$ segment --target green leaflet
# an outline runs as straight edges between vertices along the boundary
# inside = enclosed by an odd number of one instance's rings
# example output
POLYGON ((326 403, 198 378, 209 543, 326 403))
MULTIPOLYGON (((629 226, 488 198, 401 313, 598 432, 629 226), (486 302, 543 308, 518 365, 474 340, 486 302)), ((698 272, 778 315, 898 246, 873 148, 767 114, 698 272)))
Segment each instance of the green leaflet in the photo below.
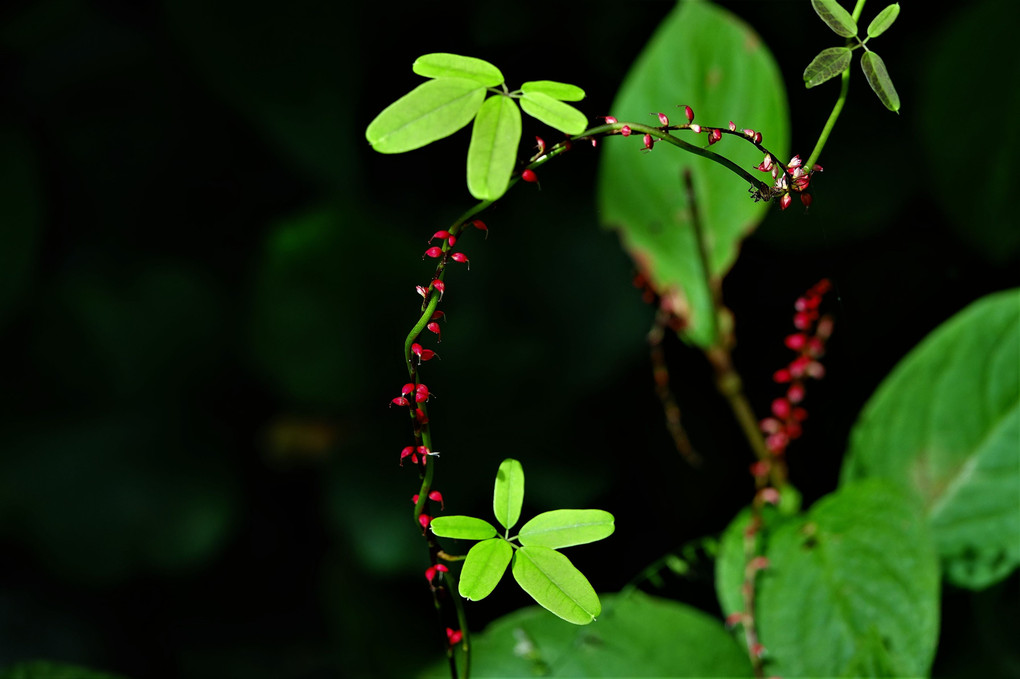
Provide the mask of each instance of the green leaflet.
POLYGON ((493 508, 497 521, 507 530, 511 529, 519 519, 523 502, 524 488, 524 476, 522 466, 518 460, 508 458, 503 461, 498 470, 495 483, 493 498, 493 508))
POLYGON ((522 84, 521 91, 526 94, 542 93, 561 101, 581 101, 585 96, 585 91, 575 85, 553 81, 544 80, 542 81, 529 81, 522 84))
POLYGON ((478 111, 474 123, 467 161, 467 184, 472 196, 480 200, 496 200, 505 193, 514 167, 521 134, 521 115, 516 103, 510 98, 499 94, 488 98, 478 111))
POLYGON ((519 585, 541 605, 554 614, 571 623, 582 625, 592 623, 601 612, 601 605, 596 593, 588 581, 572 564, 567 557, 552 549, 540 546, 527 546, 516 550, 513 556, 512 572, 519 585))
POLYGON ((497 532, 493 526, 484 520, 468 516, 455 515, 434 518, 429 525, 434 534, 441 537, 470 540, 485 540, 496 536, 497 532))
POLYGON ((475 117, 483 103, 486 89, 476 81, 462 78, 440 78, 423 83, 382 111, 369 125, 366 131, 366 138, 376 151, 383 153, 401 153, 419 148, 452 134, 464 127, 475 117))
POLYGON ((563 509, 542 513, 530 520, 520 529, 519 538, 522 545, 529 546, 542 546, 555 549, 594 542, 606 538, 614 532, 614 518, 612 514, 601 510, 577 510, 563 509))
POLYGON ((486 61, 477 58, 445 53, 434 53, 420 56, 412 66, 414 73, 431 78, 460 78, 472 80, 486 87, 494 87, 504 83, 504 77, 497 67, 486 61))
POLYGON ((525 91, 520 101, 521 106, 525 112, 553 128, 570 135, 579 134, 585 130, 587 125, 587 117, 579 110, 540 91, 530 92, 525 91))
POLYGON ((862 69, 869 84, 886 108, 894 112, 898 112, 900 107, 900 100, 882 59, 874 51, 867 51, 862 55, 861 62, 862 69))
POLYGON ((897 2, 884 8, 872 21, 867 28, 867 34, 869 38, 873 38, 877 37, 886 31, 895 22, 901 8, 897 2))
POLYGON ((836 33, 842 37, 847 38, 856 36, 858 31, 856 24, 850 13, 835 0, 811 0, 812 6, 820 18, 836 33))
POLYGON ((478 601, 489 595, 501 579, 512 558, 513 549, 509 543, 498 536, 477 543, 469 550, 460 575, 458 590, 461 596, 468 600, 478 601))
POLYGON ((845 47, 835 47, 822 50, 810 63, 806 68, 803 75, 806 88, 812 88, 828 80, 841 74, 850 65, 852 54, 850 49, 845 47))

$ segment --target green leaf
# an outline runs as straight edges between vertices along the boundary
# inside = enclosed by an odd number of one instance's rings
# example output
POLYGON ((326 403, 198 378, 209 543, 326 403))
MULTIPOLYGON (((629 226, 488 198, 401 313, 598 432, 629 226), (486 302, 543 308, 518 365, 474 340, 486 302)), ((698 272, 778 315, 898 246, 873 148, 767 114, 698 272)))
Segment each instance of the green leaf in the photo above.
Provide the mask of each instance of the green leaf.
POLYGON ((580 625, 592 623, 601 611, 601 605, 596 593, 586 578, 572 564, 567 557, 552 549, 540 546, 529 546, 517 549, 513 556, 512 572, 519 585, 542 606, 559 617, 569 622, 580 625))
POLYGON ((472 196, 480 200, 496 200, 505 193, 515 164, 521 133, 521 115, 516 103, 509 97, 498 95, 488 98, 480 108, 474 124, 467 160, 467 183, 472 196))
POLYGON ((527 113, 553 128, 570 135, 575 135, 585 131, 587 124, 587 117, 579 110, 542 92, 525 92, 520 100, 521 107, 527 113))
POLYGON ((856 37, 858 30, 856 24, 850 13, 835 0, 811 0, 812 6, 821 19, 838 35, 845 38, 856 37))
MULTIPOLYGON (((768 531, 766 555, 770 565, 758 575, 755 612, 759 638, 773 660, 768 672, 781 676, 927 676, 933 659, 938 639, 940 582, 937 555, 919 506, 895 486, 879 479, 849 485, 819 501, 806 516, 786 520, 768 531)), ((743 577, 744 550, 739 526, 727 529, 718 563, 731 564, 718 576, 723 612, 727 615, 743 609, 740 589, 743 577)))
MULTIPOLYGON (((610 594, 602 597, 603 611, 595 625, 578 627, 549 614, 544 608, 533 606, 515 611, 491 623, 482 633, 472 635, 472 676, 477 678, 512 677, 578 677, 619 679, 625 677, 752 677, 752 671, 746 655, 717 618, 682 603, 649 595, 636 590, 626 594, 610 594)), ((445 659, 419 675, 423 679, 449 678, 449 666, 445 659)))
POLYGON ((474 517, 459 515, 432 518, 430 525, 433 533, 441 537, 469 540, 484 540, 495 537, 497 533, 496 529, 488 522, 474 517))
POLYGON ((585 96, 585 91, 574 85, 554 81, 545 80, 541 81, 529 81, 522 84, 521 90, 526 94, 542 93, 561 101, 581 101, 585 96))
POLYGON ((606 538, 614 532, 614 518, 611 513, 600 510, 579 510, 563 509, 542 513, 525 523, 520 530, 518 537, 523 546, 542 546, 555 549, 594 542, 606 538))
POLYGON ((524 489, 524 475, 522 466, 518 460, 508 458, 501 463, 496 478, 493 497, 493 508, 497 521, 509 531, 519 520, 523 501, 524 489))
POLYGON ((375 150, 381 153, 401 153, 416 149, 448 136, 466 126, 479 111, 485 96, 485 88, 476 81, 462 78, 443 78, 427 81, 383 110, 369 125, 366 131, 366 137, 375 150))
POLYGON ((849 67, 852 55, 851 50, 845 47, 835 47, 822 50, 808 65, 803 74, 806 88, 812 88, 830 79, 839 75, 849 67))
POLYGON ((497 585, 510 562, 513 554, 513 549, 507 541, 497 536, 475 544, 469 551, 460 574, 459 594, 467 600, 478 601, 489 595, 497 585))
POLYGON ((445 53, 433 53, 419 57, 414 63, 412 68, 415 74, 431 78, 460 78, 472 80, 486 87, 494 87, 504 83, 504 77, 497 67, 486 61, 477 58, 445 53))
POLYGON ((921 499, 943 561, 945 575, 954 585, 980 589, 1004 578, 1020 564, 1020 514, 1017 510, 1020 484, 1020 292, 1015 289, 981 299, 942 324, 902 360, 870 399, 852 431, 850 449, 841 477, 844 483, 867 477, 880 477, 900 483, 921 499))
MULTIPOLYGON (((677 309, 686 310, 687 324, 681 336, 699 346, 709 346, 717 340, 717 326, 727 319, 713 319, 712 295, 704 277, 691 220, 691 208, 681 181, 685 171, 690 170, 702 228, 706 237, 711 278, 720 279, 733 266, 741 240, 750 234, 766 213, 768 205, 751 200, 746 182, 714 162, 659 144, 652 153, 640 154, 640 139, 607 138, 600 168, 598 204, 603 225, 619 229, 623 245, 658 292, 674 302, 677 309)), ((610 109, 617 118, 643 118, 671 103, 691 104, 698 122, 724 124, 731 119, 763 133, 764 144, 781 158, 789 158, 789 121, 783 78, 774 59, 757 34, 729 12, 707 2, 683 2, 669 14, 632 68, 610 109)), ((726 136, 712 147, 746 169, 761 164, 762 154, 749 144, 726 136)), ((693 143, 706 145, 705 137, 691 133, 681 135, 693 143)))
POLYGON ((889 76, 883 60, 874 51, 867 51, 862 55, 861 62, 862 69, 869 84, 886 108, 894 112, 898 112, 900 108, 900 102, 898 94, 889 76))
POLYGON ((877 37, 886 31, 895 21, 900 11, 900 7, 898 3, 894 3, 885 8, 872 20, 867 29, 868 38, 873 38, 877 37))

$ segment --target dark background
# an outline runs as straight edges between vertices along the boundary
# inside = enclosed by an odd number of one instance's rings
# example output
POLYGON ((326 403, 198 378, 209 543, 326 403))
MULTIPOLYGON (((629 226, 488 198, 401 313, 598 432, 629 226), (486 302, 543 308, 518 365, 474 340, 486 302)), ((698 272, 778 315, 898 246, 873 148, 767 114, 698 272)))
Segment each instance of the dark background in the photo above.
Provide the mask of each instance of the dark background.
MULTIPOLYGON (((409 68, 419 54, 444 50, 485 58, 500 67, 511 86, 530 79, 559 79, 584 86, 586 114, 606 115, 625 72, 672 3, 382 3, 77 0, 6 1, 0 8, 0 514, 0 666, 37 657, 79 663, 140 678, 402 676, 439 655, 441 644, 422 574, 428 559, 410 515, 416 473, 396 463, 411 434, 402 413, 385 408, 406 378, 399 353, 433 264, 420 261, 426 238, 472 204, 464 184, 465 133, 402 157, 373 154, 363 132, 375 113, 421 81, 409 68)), ((692 539, 720 531, 751 496, 750 457, 700 355, 675 340, 667 343, 677 397, 705 468, 693 470, 674 452, 653 392, 645 336, 651 321, 614 234, 598 229, 594 190, 599 153, 582 147, 542 170, 542 188, 521 187, 485 215, 491 237, 462 239, 473 266, 449 272, 440 360, 427 365, 436 447, 443 452, 437 482, 452 512, 486 515, 495 467, 507 455, 523 460, 528 482, 525 516, 554 507, 598 506, 617 515, 618 534, 570 555, 600 591, 615 591, 662 554, 692 539)), ((781 339, 791 330, 792 300, 825 275, 836 283, 829 308, 838 318, 824 381, 808 390, 806 435, 789 450, 792 478, 809 502, 834 489, 847 434, 860 408, 888 370, 929 331, 982 294, 1017 285, 1020 231, 1011 206, 1019 85, 996 2, 972 3, 947 16, 908 0, 896 25, 872 45, 885 58, 904 104, 899 116, 884 110, 855 69, 849 102, 824 155, 812 210, 773 211, 747 244, 723 291, 736 319, 738 365, 759 413, 777 393, 768 376, 790 359, 781 339)), ((757 28, 780 62, 791 102, 794 150, 807 156, 837 94, 834 82, 805 92, 799 74, 818 50, 839 43, 804 2, 723 2, 757 28)), ((1020 677, 1020 659, 1003 636, 1017 618, 1015 577, 979 595, 948 589, 937 673, 1020 677)), ((663 592, 714 612, 710 561, 663 592)), ((468 606, 473 628, 528 602, 516 588, 502 585, 487 603, 468 606)), ((872 2, 862 24, 883 8, 872 2)))

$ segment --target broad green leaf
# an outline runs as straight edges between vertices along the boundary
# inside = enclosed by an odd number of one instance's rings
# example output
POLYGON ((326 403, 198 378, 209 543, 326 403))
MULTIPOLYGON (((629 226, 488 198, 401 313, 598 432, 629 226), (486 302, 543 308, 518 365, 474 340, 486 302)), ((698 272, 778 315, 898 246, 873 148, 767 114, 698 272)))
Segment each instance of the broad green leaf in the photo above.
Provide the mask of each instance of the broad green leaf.
POLYGON ((484 540, 495 537, 497 533, 496 529, 488 522, 474 517, 459 515, 432 518, 430 525, 433 533, 441 537, 469 540, 484 540))
MULTIPOLYGON (((626 594, 610 594, 602 597, 603 610, 596 624, 582 627, 563 621, 537 606, 517 610, 493 622, 481 633, 472 635, 472 676, 479 679, 501 677, 586 677, 594 679, 632 677, 752 677, 751 667, 746 655, 718 618, 679 602, 633 591, 626 594)), ((418 676, 422 679, 444 679, 449 677, 449 665, 444 659, 418 676)))
POLYGON ((1014 289, 981 299, 945 322, 904 358, 872 396, 852 431, 850 448, 841 477, 844 484, 865 477, 880 477, 900 483, 920 498, 933 531, 947 579, 955 585, 979 589, 1004 578, 1020 564, 1020 443, 1020 291, 1014 289))
MULTIPOLYGON (((766 538, 768 566, 756 580, 756 622, 760 639, 772 659, 768 671, 779 676, 926 676, 930 669, 938 639, 940 586, 938 563, 931 537, 918 504, 887 481, 871 480, 846 486, 819 501, 806 516, 784 520, 769 531, 766 538)), ((741 528, 732 526, 724 539, 718 563, 732 564, 718 576, 724 615, 743 608, 739 592, 744 570, 731 565, 744 562, 741 528)))
MULTIPOLYGON (((681 177, 690 170, 702 229, 706 236, 711 278, 722 278, 736 260, 740 241, 756 228, 769 206, 751 200, 746 182, 714 162, 660 144, 650 153, 642 153, 639 138, 607 138, 600 167, 598 206, 602 225, 619 229, 623 245, 658 292, 672 301, 688 320, 681 337, 700 346, 709 346, 718 339, 714 318, 710 289, 706 284, 691 221, 691 211, 681 177)), ((729 120, 761 132, 766 146, 783 159, 789 156, 789 120, 783 81, 777 65, 757 34, 729 12, 708 2, 683 2, 665 19, 628 74, 610 110, 618 119, 641 119, 673 103, 691 105, 700 124, 726 125, 729 120)), ((761 164, 762 156, 753 146, 735 138, 725 137, 711 149, 725 155, 744 169, 761 164)), ((680 133, 685 140, 702 145, 708 144, 704 136, 680 133)))
POLYGON ((122 675, 116 675, 111 673, 89 669, 76 665, 46 661, 27 661, 8 667, 0 671, 0 679, 122 679, 122 675))
POLYGON ((850 13, 835 0, 811 0, 812 6, 821 19, 837 34, 848 39, 857 35, 857 26, 850 13))
POLYGON ((525 94, 542 93, 561 101, 581 101, 585 96, 585 92, 580 87, 570 84, 553 81, 544 80, 542 81, 529 81, 522 84, 521 89, 525 94))
POLYGON ((523 502, 524 488, 524 475, 521 463, 514 459, 508 458, 503 461, 498 470, 495 483, 493 498, 493 508, 497 521, 507 530, 511 529, 519 519, 523 502))
POLYGON ((882 59, 874 51, 866 51, 861 58, 861 65, 868 83, 886 108, 894 112, 898 112, 900 107, 900 100, 882 59))
POLYGON ((486 87, 494 87, 504 83, 504 77, 497 67, 486 61, 477 58, 445 53, 433 53, 419 57, 414 63, 412 68, 416 74, 431 78, 461 78, 475 81, 486 87))
POLYGON ((579 510, 564 509, 546 512, 538 515, 523 525, 518 536, 522 546, 542 546, 555 549, 594 542, 606 538, 614 532, 614 518, 611 513, 600 510, 579 510))
POLYGON ((542 92, 525 92, 520 100, 521 107, 527 113, 553 128, 570 135, 575 135, 585 131, 587 124, 587 117, 579 110, 542 92))
POLYGON ((806 88, 812 88, 830 79, 839 75, 850 65, 852 54, 850 49, 845 47, 835 47, 822 50, 808 65, 803 74, 806 88))
POLYGON ((427 81, 383 110, 369 125, 366 131, 366 137, 375 150, 381 153, 401 153, 419 148, 456 132, 468 124, 479 111, 485 96, 485 87, 473 80, 461 78, 443 78, 427 81))
POLYGON ((500 537, 480 541, 469 550, 460 574, 459 594, 467 600, 478 601, 489 595, 497 585, 510 562, 513 554, 513 549, 509 543, 500 537))
POLYGON ((898 3, 894 3, 885 8, 872 20, 867 29, 868 38, 873 38, 877 37, 886 31, 895 21, 900 11, 900 7, 898 3))
POLYGON ((540 546, 530 546, 517 549, 513 556, 512 572, 518 584, 542 606, 559 617, 574 624, 583 625, 591 623, 601 613, 601 605, 596 593, 586 578, 572 564, 567 557, 552 549, 540 546))
POLYGON ((474 122, 467 162, 467 183, 472 196, 480 200, 496 200, 505 193, 514 167, 521 135, 521 115, 516 103, 511 98, 500 95, 490 96, 482 105, 474 122))

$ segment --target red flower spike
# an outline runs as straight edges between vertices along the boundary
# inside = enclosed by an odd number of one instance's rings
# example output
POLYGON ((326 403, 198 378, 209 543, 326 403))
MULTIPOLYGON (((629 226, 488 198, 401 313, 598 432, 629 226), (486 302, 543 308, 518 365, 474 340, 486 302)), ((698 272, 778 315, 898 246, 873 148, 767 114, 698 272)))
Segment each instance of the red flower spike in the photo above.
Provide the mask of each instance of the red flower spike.
POLYGON ((441 230, 434 233, 434 235, 430 238, 428 242, 431 243, 435 239, 445 240, 450 236, 449 232, 445 230, 441 230))
POLYGON ((538 155, 543 155, 546 149, 546 145, 544 141, 541 137, 537 136, 535 138, 537 143, 537 147, 538 155))
POLYGON ((630 127, 628 125, 625 125, 621 128, 620 132, 621 136, 627 137, 631 135, 632 131, 630 127))
POLYGON ((688 129, 690 129, 696 133, 700 133, 702 130, 701 126, 698 124, 691 124, 688 129))
POLYGON ((409 402, 407 398, 403 397, 396 397, 391 400, 391 405, 404 406, 408 406, 409 402))
POLYGON ((417 403, 427 402, 429 397, 430 393, 426 385, 423 383, 418 385, 415 391, 415 399, 417 403))
POLYGON ((657 115, 661 125, 669 127, 669 119, 664 113, 660 112, 657 115))
POLYGON ((685 116, 688 121, 688 123, 692 123, 694 119, 694 114, 693 109, 689 106, 685 104, 684 109, 685 116))
POLYGON ((427 528, 431 521, 431 517, 426 514, 419 514, 418 521, 421 526, 423 530, 427 528))
POLYGON ((441 509, 445 509, 442 496, 440 492, 436 490, 434 490, 429 493, 428 498, 433 501, 438 501, 441 505, 441 509))
POLYGON ((780 202, 780 206, 783 211, 788 208, 792 201, 792 197, 788 192, 781 197, 780 202))
POLYGON ((450 258, 454 261, 460 263, 464 263, 468 265, 468 269, 470 269, 469 260, 466 255, 461 252, 455 252, 450 255, 450 258))
POLYGON ((799 381, 791 384, 787 392, 786 398, 791 403, 800 403, 803 399, 805 395, 805 386, 799 381))
POLYGON ((426 250, 423 256, 423 260, 426 257, 434 258, 438 258, 442 256, 443 252, 441 248, 436 246, 433 246, 426 250))
POLYGON ((441 341, 441 331, 439 326, 437 322, 433 321, 427 324, 426 328, 437 335, 437 341, 441 341))
POLYGON ((462 632, 459 630, 453 630, 450 628, 446 628, 446 632, 448 640, 449 645, 453 646, 457 644, 462 640, 463 636, 462 632))
POLYGON ((529 183, 537 183, 538 179, 536 174, 533 170, 529 169, 524 169, 521 174, 521 179, 529 183))

